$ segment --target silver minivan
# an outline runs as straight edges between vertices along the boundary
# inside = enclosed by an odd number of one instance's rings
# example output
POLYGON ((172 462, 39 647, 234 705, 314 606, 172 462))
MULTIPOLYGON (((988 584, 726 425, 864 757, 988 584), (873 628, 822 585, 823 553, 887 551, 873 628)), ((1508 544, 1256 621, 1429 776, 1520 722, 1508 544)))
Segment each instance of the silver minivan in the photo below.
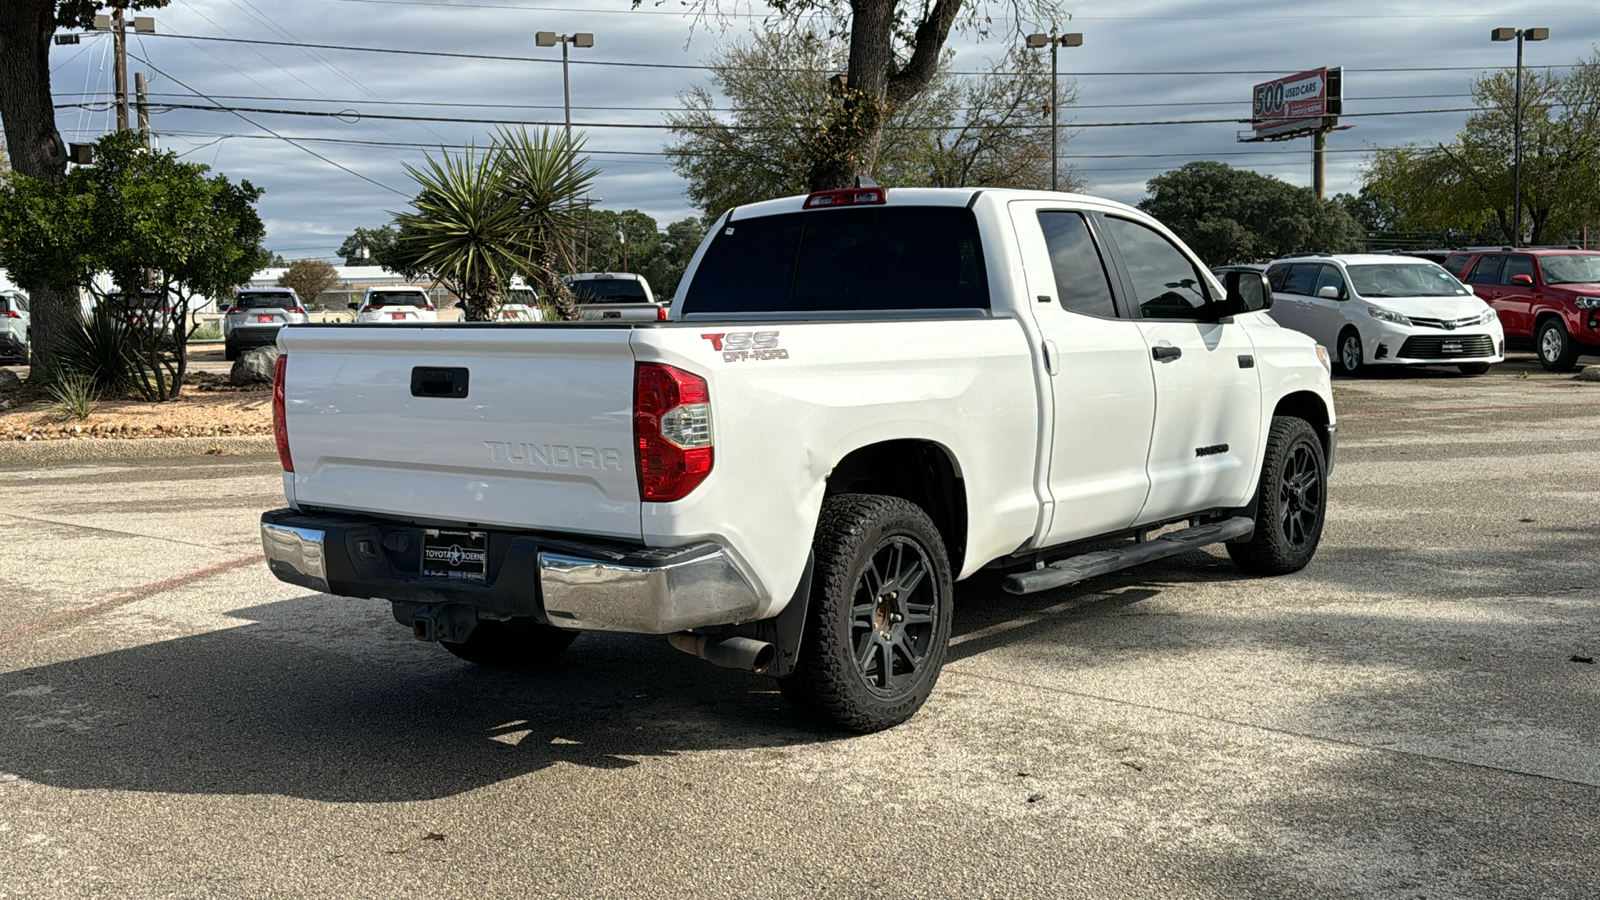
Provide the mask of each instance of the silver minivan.
POLYGON ((13 361, 19 365, 29 365, 31 360, 30 319, 29 299, 19 291, 0 291, 0 356, 13 361))
POLYGON ((232 304, 226 309, 223 319, 223 332, 226 360, 235 361, 244 350, 275 343, 278 332, 284 325, 305 323, 310 320, 294 289, 284 287, 243 289, 238 292, 232 304))

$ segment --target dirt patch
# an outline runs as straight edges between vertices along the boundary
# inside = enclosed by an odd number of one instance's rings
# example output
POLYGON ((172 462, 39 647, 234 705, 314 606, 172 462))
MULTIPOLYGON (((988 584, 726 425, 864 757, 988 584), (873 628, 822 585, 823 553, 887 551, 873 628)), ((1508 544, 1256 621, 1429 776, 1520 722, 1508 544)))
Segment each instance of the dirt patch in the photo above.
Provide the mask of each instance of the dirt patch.
POLYGON ((0 404, 9 402, 11 407, 0 409, 0 441, 28 441, 97 438, 142 438, 270 435, 271 431, 271 389, 268 384, 241 388, 227 384, 226 376, 210 373, 190 373, 180 400, 162 403, 127 400, 99 400, 88 419, 81 421, 61 416, 50 400, 31 388, 0 396, 0 404))

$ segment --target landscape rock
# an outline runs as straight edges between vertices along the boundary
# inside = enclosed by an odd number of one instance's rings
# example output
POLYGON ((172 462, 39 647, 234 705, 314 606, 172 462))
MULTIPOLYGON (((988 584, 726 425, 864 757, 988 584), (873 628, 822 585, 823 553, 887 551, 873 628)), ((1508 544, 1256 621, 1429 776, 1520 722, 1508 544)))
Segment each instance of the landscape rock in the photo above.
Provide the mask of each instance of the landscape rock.
POLYGON ((1579 380, 1600 382, 1600 365, 1590 365, 1582 369, 1577 376, 1579 380))
POLYGON ((8 392, 19 390, 22 386, 22 381, 16 374, 8 370, 0 369, 0 392, 8 392))
POLYGON ((271 345, 246 351, 234 362, 229 377, 229 382, 236 386, 245 386, 253 384, 272 384, 276 362, 281 354, 277 347, 271 345))

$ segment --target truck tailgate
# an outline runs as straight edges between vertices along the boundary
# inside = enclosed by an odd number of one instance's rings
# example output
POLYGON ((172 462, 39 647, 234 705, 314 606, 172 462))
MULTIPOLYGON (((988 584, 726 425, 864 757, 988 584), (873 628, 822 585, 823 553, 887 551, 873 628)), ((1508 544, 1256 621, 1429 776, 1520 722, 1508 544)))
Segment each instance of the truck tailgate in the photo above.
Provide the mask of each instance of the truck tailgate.
POLYGON ((422 521, 536 529, 635 539, 641 538, 639 490, 632 447, 634 364, 627 328, 529 327, 485 324, 406 328, 341 325, 285 327, 278 340, 286 356, 286 422, 293 463, 292 498, 300 508, 350 509, 422 521))

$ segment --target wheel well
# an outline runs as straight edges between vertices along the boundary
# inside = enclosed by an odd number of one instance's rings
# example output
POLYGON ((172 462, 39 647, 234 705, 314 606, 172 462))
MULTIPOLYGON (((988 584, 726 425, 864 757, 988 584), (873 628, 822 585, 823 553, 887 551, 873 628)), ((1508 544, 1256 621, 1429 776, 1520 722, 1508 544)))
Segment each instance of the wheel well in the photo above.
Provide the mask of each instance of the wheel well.
POLYGON ((1536 337, 1538 329, 1542 327, 1547 320, 1557 320, 1565 329, 1565 321, 1563 317, 1559 312, 1552 310, 1544 310, 1536 315, 1534 329, 1536 337))
POLYGON ((1309 423, 1318 434, 1325 454, 1330 452, 1329 442, 1330 438, 1326 427, 1330 422, 1328 411, 1321 397, 1310 391, 1301 391, 1289 394, 1280 399, 1273 412, 1274 417, 1281 416, 1299 418, 1309 423))
POLYGON ((825 496, 849 493, 868 493, 899 497, 914 503, 930 516, 944 541, 953 571, 959 572, 963 566, 968 517, 964 486, 947 449, 929 441, 906 439, 869 445, 852 451, 834 467, 828 478, 825 496))

